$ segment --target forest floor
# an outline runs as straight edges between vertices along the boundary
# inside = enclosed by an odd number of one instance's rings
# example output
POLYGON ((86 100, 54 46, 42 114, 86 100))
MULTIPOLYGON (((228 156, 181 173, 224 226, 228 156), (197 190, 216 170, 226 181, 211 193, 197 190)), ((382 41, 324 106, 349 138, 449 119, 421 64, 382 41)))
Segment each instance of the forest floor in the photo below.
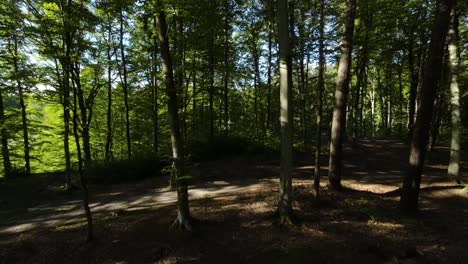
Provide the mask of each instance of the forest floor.
MULTIPOLYGON (((313 169, 312 155, 296 154, 293 183, 295 224, 289 227, 279 226, 274 215, 277 201, 277 181, 279 174, 279 160, 253 156, 237 157, 202 163, 192 169, 192 174, 203 182, 190 187, 190 203, 194 230, 190 232, 169 229, 175 217, 175 193, 167 188, 167 179, 158 178, 117 185, 92 185, 90 203, 93 210, 96 240, 92 243, 85 243, 86 225, 82 210, 79 192, 65 195, 59 187, 63 180, 61 175, 12 180, 0 185, 0 263, 277 263, 468 263, 468 193, 463 188, 446 178, 448 148, 439 147, 429 154, 423 177, 419 213, 411 216, 403 215, 398 209, 399 191, 408 156, 407 145, 391 140, 361 140, 357 146, 344 148, 343 184, 348 189, 342 193, 329 192, 326 188, 326 177, 321 178, 323 182, 320 201, 314 200, 311 191, 313 169)), ((322 167, 322 175, 326 176, 326 167, 322 167)), ((321 164, 327 164, 325 155, 321 164)), ((468 164, 463 162, 465 172, 468 164)))

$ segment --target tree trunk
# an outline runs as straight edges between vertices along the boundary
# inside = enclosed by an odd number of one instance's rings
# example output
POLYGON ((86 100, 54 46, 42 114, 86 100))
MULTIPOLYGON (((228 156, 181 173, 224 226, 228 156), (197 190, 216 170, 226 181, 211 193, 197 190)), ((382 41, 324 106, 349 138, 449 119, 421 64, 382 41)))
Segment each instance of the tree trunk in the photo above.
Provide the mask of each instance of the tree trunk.
POLYGON ((107 82, 108 80, 107 87, 107 129, 106 134, 105 155, 105 161, 108 162, 112 159, 112 63, 111 44, 112 38, 111 31, 111 27, 109 24, 108 31, 107 56, 107 82))
POLYGON ((30 150, 29 141, 28 128, 27 119, 26 106, 24 100, 24 93, 23 86, 20 80, 19 72, 18 51, 18 40, 16 34, 13 37, 14 44, 13 42, 13 62, 15 79, 16 79, 17 88, 21 110, 22 123, 24 151, 25 171, 26 175, 30 175, 30 150))
POLYGON ((230 66, 230 57, 229 59, 230 53, 230 26, 229 21, 230 23, 230 2, 231 1, 227 0, 225 8, 225 20, 224 29, 225 33, 224 40, 224 90, 223 98, 224 114, 224 136, 228 136, 229 126, 228 128, 229 118, 229 90, 230 66))
POLYGON ((272 1, 269 2, 268 19, 268 56, 267 61, 268 59, 267 74, 267 106, 266 115, 267 113, 266 121, 266 125, 267 129, 271 129, 271 104, 272 82, 272 57, 273 35, 273 5, 272 1))
POLYGON ((418 70, 414 64, 414 59, 413 50, 414 50, 412 42, 411 41, 410 46, 410 47, 408 51, 408 61, 410 73, 410 78, 411 78, 409 94, 408 111, 408 126, 407 124, 408 132, 408 141, 410 141, 413 133, 414 122, 414 118, 416 110, 416 102, 418 82, 419 78, 418 74, 418 70))
POLYGON ((371 114, 370 118, 371 122, 371 134, 373 139, 375 136, 375 87, 373 82, 372 81, 370 95, 371 110, 371 114))
POLYGON ((188 197, 187 183, 184 177, 184 166, 183 145, 180 130, 178 111, 178 101, 176 88, 174 82, 173 70, 169 45, 168 32, 166 20, 166 16, 162 8, 160 0, 158 3, 158 11, 157 15, 158 33, 164 78, 168 100, 169 119, 171 131, 171 136, 173 160, 173 167, 177 190, 177 197, 178 211, 177 218, 175 223, 179 226, 191 230, 188 197))
MULTIPOLYGON (((152 72, 151 71, 152 85, 152 116, 153 138, 153 154, 156 158, 158 154, 158 146, 159 142, 158 135, 158 120, 159 122, 158 115, 159 108, 158 101, 157 68, 156 64, 157 60, 157 38, 156 34, 153 38, 153 45, 152 56, 153 60, 152 61, 154 65, 151 66, 152 72)), ((157 28, 157 21, 154 17, 153 22, 155 29, 157 28)))
POLYGON ((10 176, 11 176, 12 169, 11 164, 9 151, 8 144, 8 134, 4 124, 5 124, 5 117, 4 113, 3 96, 1 90, 0 92, 0 125, 1 129, 0 132, 2 148, 2 154, 4 170, 4 175, 6 178, 10 176))
POLYGON ((76 62, 72 67, 73 81, 76 94, 80 111, 80 116, 81 116, 80 120, 81 124, 80 123, 84 155, 84 163, 85 167, 89 167, 91 160, 91 152, 90 139, 89 126, 91 120, 88 118, 87 107, 85 103, 85 98, 83 92, 83 88, 81 84, 80 70, 80 66, 76 62))
POLYGON ((404 121, 403 115, 404 117, 403 108, 403 90, 402 77, 403 65, 400 59, 399 58, 398 65, 398 75, 399 95, 399 116, 398 114, 399 119, 398 124, 399 122, 398 129, 398 133, 400 138, 404 137, 403 136, 403 119, 404 121))
POLYGON ((65 166, 66 190, 68 190, 72 187, 71 176, 71 160, 69 146, 70 124, 70 82, 69 60, 66 61, 69 61, 64 64, 66 65, 62 65, 64 74, 63 78, 64 82, 63 87, 63 114, 64 136, 63 142, 64 146, 65 166))
POLYGON ((78 172, 83 194, 82 200, 88 227, 87 232, 87 240, 88 242, 92 241, 94 236, 93 229, 93 225, 92 214, 89 205, 89 194, 85 172, 87 164, 83 162, 79 137, 78 128, 78 111, 77 107, 78 107, 77 99, 79 92, 76 85, 73 90, 73 98, 74 102, 73 109, 73 131, 76 145, 77 149, 78 165, 78 172))
POLYGON ((292 81, 291 70, 290 38, 289 37, 288 14, 288 4, 287 0, 277 0, 278 20, 279 46, 280 91, 280 114, 281 136, 281 167, 279 187, 279 194, 278 211, 281 223, 289 223, 292 211, 292 180, 291 176, 292 154, 292 150, 290 110, 291 85, 292 81))
POLYGON ((215 75, 214 68, 214 39, 213 32, 211 32, 211 37, 209 51, 209 66, 208 64, 209 72, 209 115, 210 119, 209 132, 209 139, 210 143, 213 143, 214 135, 214 117, 215 119, 214 110, 214 73, 215 75))
POLYGON ((325 16, 324 12, 325 4, 325 0, 321 0, 320 5, 320 12, 319 35, 319 64, 318 87, 318 103, 317 107, 316 130, 316 138, 314 168, 314 195, 317 199, 319 197, 320 185, 320 166, 321 140, 322 117, 323 105, 324 77, 325 66, 326 64, 324 50, 324 36, 325 16))
POLYGON ((418 206, 418 198, 420 187, 421 176, 424 164, 424 159, 426 152, 430 126, 433 114, 434 102, 437 92, 437 86, 441 73, 443 54, 450 18, 450 13, 453 4, 453 0, 441 0, 438 4, 435 20, 432 28, 430 45, 428 52, 428 57, 424 67, 426 67, 422 85, 420 98, 421 102, 413 131, 413 135, 410 149, 409 166, 404 178, 400 203, 403 210, 409 212, 413 212, 417 210, 418 206))
POLYGON ((341 46, 341 55, 339 64, 335 96, 335 108, 333 114, 331 137, 329 167, 329 171, 328 175, 330 187, 335 190, 342 191, 341 180, 342 146, 342 143, 344 135, 346 111, 346 106, 349 90, 349 86, 351 63, 351 57, 354 25, 354 21, 356 6, 356 0, 347 0, 347 7, 345 21, 345 31, 341 46))
MULTIPOLYGON (((66 13, 64 16, 64 41, 63 45, 65 50, 65 57, 59 60, 62 66, 63 75, 62 77, 63 103, 62 101, 63 111, 63 117, 64 135, 63 142, 64 146, 65 168, 66 190, 70 190, 72 188, 71 175, 72 171, 71 164, 71 157, 69 147, 70 123, 70 110, 71 106, 70 99, 71 87, 70 83, 71 71, 71 59, 72 37, 70 30, 69 21, 70 12, 71 0, 68 0, 67 3, 66 13)), ((59 81, 60 75, 57 69, 57 75, 59 81)))
POLYGON ((459 184, 461 183, 460 170, 460 156, 461 146, 460 148, 462 126, 461 122, 460 99, 460 90, 458 85, 459 63, 460 59, 458 51, 458 16, 455 7, 452 13, 452 25, 448 33, 450 69, 451 76, 450 85, 451 123, 452 128, 451 139, 451 144, 450 159, 448 169, 448 175, 451 179, 455 179, 459 184))
POLYGON ((120 34, 120 47, 122 64, 123 76, 123 85, 122 83, 123 88, 124 98, 125 114, 126 130, 127 150, 128 158, 130 159, 132 155, 131 146, 130 126, 129 113, 128 92, 127 69, 125 51, 123 40, 123 34, 124 36, 123 28, 124 30, 123 11, 123 7, 121 7, 119 12, 120 24, 119 32, 120 34))

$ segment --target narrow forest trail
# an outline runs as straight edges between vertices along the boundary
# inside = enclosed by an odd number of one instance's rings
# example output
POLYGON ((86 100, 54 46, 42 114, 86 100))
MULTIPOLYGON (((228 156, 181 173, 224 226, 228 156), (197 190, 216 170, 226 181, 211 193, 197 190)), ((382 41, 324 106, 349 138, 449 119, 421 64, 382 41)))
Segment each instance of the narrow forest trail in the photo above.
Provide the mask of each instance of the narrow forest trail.
MULTIPOLYGON (((357 146, 345 146, 343 170, 343 183, 346 187, 369 196, 394 201, 398 199, 398 188, 400 187, 407 160, 407 146, 402 143, 391 140, 363 140, 357 146)), ((203 183, 191 186, 189 191, 190 199, 194 204, 223 202, 227 199, 235 200, 243 195, 259 193, 276 193, 279 173, 279 161, 242 157, 235 158, 206 162, 198 165, 192 173, 207 180, 203 183)), ((124 212, 130 212, 142 210, 163 210, 167 207, 172 208, 177 200, 175 192, 166 187, 166 179, 149 179, 138 183, 107 186, 91 186, 90 206, 95 217, 100 218, 112 217, 124 212)), ((7 241, 30 230, 47 229, 56 229, 84 224, 84 218, 79 195, 75 193, 72 197, 60 196, 43 201, 35 201, 34 206, 27 206, 23 208, 7 208, 0 213, 0 241, 7 241)), ((448 150, 441 147, 428 155, 428 160, 422 184, 421 199, 422 210, 429 210, 443 207, 447 210, 457 211, 461 209, 463 213, 453 216, 462 222, 467 213, 468 197, 462 191, 446 178, 446 169, 448 150)), ((295 189, 307 189, 312 185, 311 178, 313 174, 312 155, 297 154, 293 173, 295 189)), ((322 170, 322 186, 326 186, 326 166, 322 170)), ((0 197, 7 205, 15 203, 7 201, 16 197, 0 197)), ((327 157, 323 156, 322 164, 326 164, 327 157)), ((17 195, 24 195, 20 190, 16 190, 17 195)), ((462 234, 468 234, 468 230, 462 230, 462 234)), ((464 170, 467 162, 463 162, 464 170)), ((36 199, 31 195, 30 200, 36 199)), ((303 215, 307 219, 307 212, 303 215)))

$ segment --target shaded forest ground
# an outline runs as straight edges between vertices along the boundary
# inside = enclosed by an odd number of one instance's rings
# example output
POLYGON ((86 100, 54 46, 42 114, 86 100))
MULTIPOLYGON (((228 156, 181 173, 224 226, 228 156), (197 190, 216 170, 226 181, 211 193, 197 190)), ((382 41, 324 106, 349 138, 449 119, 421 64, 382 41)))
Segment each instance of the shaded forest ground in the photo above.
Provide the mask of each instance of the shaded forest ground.
MULTIPOLYGON (((134 183, 106 186, 91 186, 91 204, 95 217, 96 242, 84 244, 86 228, 78 193, 67 195, 58 190, 63 181, 62 175, 36 177, 35 179, 19 179, 4 183, 0 188, 0 263, 247 263, 468 263, 468 193, 446 178, 448 148, 438 147, 429 155, 422 186, 419 214, 405 217, 398 210, 399 190, 407 159, 407 147, 400 142, 388 140, 363 140, 355 148, 345 147, 344 181, 347 191, 339 194, 327 192, 324 183, 320 202, 314 201, 310 191, 313 172, 312 155, 296 154, 294 173, 294 207, 298 222, 292 227, 277 227, 274 215, 280 160, 257 156, 239 157, 201 163, 192 170, 192 175, 204 180, 190 188, 192 214, 196 220, 194 224, 195 230, 189 233, 168 229, 175 217, 175 193, 167 188, 167 179, 155 178, 134 183)), ((326 175, 326 168, 322 168, 322 175, 326 175)), ((327 164, 325 155, 322 164, 327 164)), ((468 168, 465 161, 463 171, 468 168)))

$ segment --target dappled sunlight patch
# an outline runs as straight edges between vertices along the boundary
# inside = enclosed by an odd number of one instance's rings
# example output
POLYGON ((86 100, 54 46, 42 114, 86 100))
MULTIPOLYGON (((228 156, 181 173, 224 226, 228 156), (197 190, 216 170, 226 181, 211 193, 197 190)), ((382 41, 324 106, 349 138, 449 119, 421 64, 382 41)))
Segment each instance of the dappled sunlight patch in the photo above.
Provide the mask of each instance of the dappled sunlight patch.
POLYGON ((84 228, 86 225, 87 224, 86 221, 79 221, 79 222, 68 224, 63 225, 59 225, 54 228, 53 227, 53 231, 58 232, 64 232, 70 230, 76 230, 74 229, 84 228))
POLYGON ((388 184, 367 183, 353 180, 349 180, 347 185, 349 188, 360 191, 364 191, 373 193, 378 194, 382 194, 392 192, 399 189, 399 186, 388 184))

